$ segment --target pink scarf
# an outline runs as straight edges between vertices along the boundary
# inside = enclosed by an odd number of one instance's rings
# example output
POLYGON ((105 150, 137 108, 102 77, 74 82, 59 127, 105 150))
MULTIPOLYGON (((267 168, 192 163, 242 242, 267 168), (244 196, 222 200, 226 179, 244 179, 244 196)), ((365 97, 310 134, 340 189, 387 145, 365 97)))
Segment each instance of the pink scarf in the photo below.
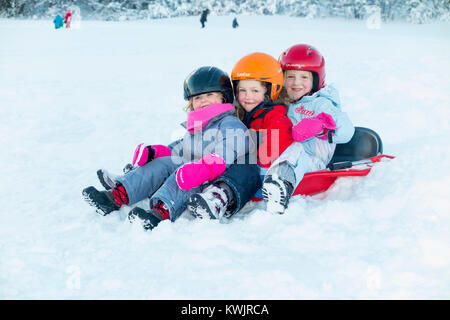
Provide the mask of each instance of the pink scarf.
POLYGON ((226 104, 214 104, 188 113, 187 125, 186 127, 188 132, 192 133, 203 129, 208 123, 211 119, 221 114, 234 109, 234 105, 228 103, 226 104))

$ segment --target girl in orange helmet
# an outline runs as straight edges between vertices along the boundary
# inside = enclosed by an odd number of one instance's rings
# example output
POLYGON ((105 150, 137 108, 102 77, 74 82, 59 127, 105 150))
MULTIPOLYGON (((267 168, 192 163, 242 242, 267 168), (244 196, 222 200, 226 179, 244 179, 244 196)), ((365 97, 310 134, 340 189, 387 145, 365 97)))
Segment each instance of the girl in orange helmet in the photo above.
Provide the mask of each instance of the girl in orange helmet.
POLYGON ((272 163, 293 141, 291 133, 292 123, 286 115, 286 106, 274 103, 281 91, 283 80, 283 73, 280 65, 277 60, 268 54, 256 52, 248 55, 240 59, 233 68, 231 76, 236 99, 238 103, 237 110, 238 116, 247 126, 247 127, 256 131, 258 139, 257 162, 259 166, 266 169, 270 167, 272 163))
MULTIPOLYGON (((234 67, 231 75, 235 96, 238 103, 237 114, 248 128, 255 133, 257 146, 257 153, 252 162, 259 164, 261 177, 263 178, 268 169, 284 177, 289 195, 293 194, 294 172, 287 163, 282 163, 271 169, 272 162, 280 156, 283 152, 294 141, 292 137, 292 123, 286 115, 286 109, 284 105, 274 103, 282 89, 283 81, 283 72, 278 61, 268 54, 256 52, 245 56, 238 61, 234 67)), ((240 170, 240 174, 233 175, 229 172, 217 180, 222 185, 214 184, 207 188, 201 193, 193 195, 188 202, 188 208, 195 217, 207 213, 212 217, 220 218, 224 216, 229 217, 229 208, 230 190, 234 191, 234 198, 242 198, 250 190, 240 191, 244 188, 233 187, 237 180, 243 181, 237 184, 247 183, 252 178, 244 166, 239 170, 236 166, 236 171, 240 170), (223 188, 226 183, 230 188, 223 188)), ((257 189, 252 191, 256 198, 263 198, 267 202, 272 195, 264 192, 264 185, 267 180, 263 180, 263 192, 258 191, 260 184, 257 189)))

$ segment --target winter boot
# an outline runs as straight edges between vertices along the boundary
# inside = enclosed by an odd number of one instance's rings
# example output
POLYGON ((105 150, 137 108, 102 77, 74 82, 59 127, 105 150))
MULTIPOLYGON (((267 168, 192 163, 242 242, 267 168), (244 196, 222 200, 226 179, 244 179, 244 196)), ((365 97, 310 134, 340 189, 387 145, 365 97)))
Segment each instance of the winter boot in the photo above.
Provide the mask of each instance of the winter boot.
POLYGON ((169 209, 166 206, 160 199, 152 208, 151 213, 152 211, 152 214, 159 218, 161 220, 165 220, 170 219, 169 209))
POLYGON ((128 196, 126 191, 124 187, 119 182, 112 190, 102 191, 98 191, 95 187, 91 186, 83 190, 82 194, 85 200, 91 205, 95 207, 97 212, 102 215, 106 215, 112 212, 112 211, 119 210, 121 206, 128 203, 128 196))
POLYGON ((150 230, 157 226, 161 221, 165 220, 170 218, 168 209, 167 209, 162 201, 158 201, 153 207, 152 210, 148 211, 138 207, 135 208, 129 212, 128 217, 129 221, 132 223, 135 221, 139 221, 142 225, 145 230, 150 230))
POLYGON ((102 215, 106 215, 116 210, 118 210, 121 208, 114 201, 114 197, 111 191, 98 191, 95 187, 91 186, 84 189, 82 193, 84 200, 88 202, 92 206, 96 207, 96 212, 102 215))
POLYGON ((282 179, 277 175, 267 175, 265 178, 262 189, 262 193, 264 200, 266 203, 266 210, 270 212, 275 213, 283 214, 287 207, 291 196, 293 191, 293 187, 291 183, 287 181, 282 179))
POLYGON ((228 208, 231 204, 230 198, 231 194, 231 190, 223 184, 216 184, 214 183, 205 188, 202 193, 197 193, 193 195, 188 199, 187 203, 187 207, 193 216, 201 219, 206 218, 215 219, 219 219, 224 216, 228 208))
POLYGON ((132 223, 135 221, 139 221, 142 225, 145 230, 150 230, 157 226, 161 221, 160 219, 151 213, 151 211, 147 211, 139 207, 136 207, 130 211, 128 215, 129 222, 132 223))
POLYGON ((100 169, 97 171, 97 175, 99 180, 103 187, 107 190, 109 190, 115 187, 116 185, 115 176, 103 169, 100 169))
MULTIPOLYGON (((109 190, 115 187, 117 183, 116 181, 118 177, 119 176, 110 173, 104 169, 98 169, 97 174, 98 178, 103 187, 107 190, 109 190)), ((131 171, 135 169, 134 168, 131 164, 127 164, 123 169, 124 174, 126 174, 131 171)))

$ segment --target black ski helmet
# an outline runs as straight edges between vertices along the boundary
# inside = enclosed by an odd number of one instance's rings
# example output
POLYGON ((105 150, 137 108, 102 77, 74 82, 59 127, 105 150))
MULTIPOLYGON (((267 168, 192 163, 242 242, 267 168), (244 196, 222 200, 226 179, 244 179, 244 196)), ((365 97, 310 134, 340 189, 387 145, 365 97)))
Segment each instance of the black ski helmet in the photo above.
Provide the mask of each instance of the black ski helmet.
POLYGON ((190 73, 186 78, 184 82, 184 99, 188 101, 191 97, 205 93, 212 92, 221 92, 225 100, 225 103, 233 103, 233 91, 231 81, 228 75, 223 71, 216 67, 209 66, 205 66, 197 69, 190 73))

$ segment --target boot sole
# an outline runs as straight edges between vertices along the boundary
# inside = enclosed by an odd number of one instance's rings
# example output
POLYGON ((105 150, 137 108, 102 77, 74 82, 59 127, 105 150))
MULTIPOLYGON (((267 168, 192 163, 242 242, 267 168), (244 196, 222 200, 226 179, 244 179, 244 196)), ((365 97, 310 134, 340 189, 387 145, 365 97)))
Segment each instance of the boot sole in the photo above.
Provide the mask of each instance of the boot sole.
POLYGON ((101 169, 100 168, 97 172, 97 176, 99 180, 99 181, 105 189, 106 190, 110 190, 115 186, 111 186, 105 181, 104 176, 104 171, 101 169))
POLYGON ((141 224, 145 231, 146 230, 151 230, 157 226, 161 221, 160 221, 155 217, 151 217, 152 213, 147 212, 143 209, 139 208, 141 209, 139 211, 135 208, 128 213, 128 219, 130 223, 134 223, 137 222, 141 224), (148 217, 142 217, 144 213, 148 217), (141 213, 138 212, 141 210, 141 213))
POLYGON ((213 213, 206 200, 198 194, 193 194, 189 199, 187 205, 189 211, 190 211, 192 215, 198 218, 202 219, 209 216, 212 219, 217 219, 217 218, 213 213))
POLYGON ((262 190, 263 198, 266 203, 266 210, 269 212, 274 213, 283 214, 286 208, 280 203, 282 194, 281 196, 280 189, 280 187, 271 183, 263 187, 262 190), (280 195, 279 199, 274 199, 272 195, 280 195))
POLYGON ((97 213, 103 216, 105 216, 111 213, 113 211, 121 209, 118 207, 114 210, 111 211, 109 207, 99 204, 93 200, 90 193, 95 192, 99 192, 93 187, 89 187, 85 189, 84 189, 82 193, 83 199, 90 205, 94 207, 97 213))

